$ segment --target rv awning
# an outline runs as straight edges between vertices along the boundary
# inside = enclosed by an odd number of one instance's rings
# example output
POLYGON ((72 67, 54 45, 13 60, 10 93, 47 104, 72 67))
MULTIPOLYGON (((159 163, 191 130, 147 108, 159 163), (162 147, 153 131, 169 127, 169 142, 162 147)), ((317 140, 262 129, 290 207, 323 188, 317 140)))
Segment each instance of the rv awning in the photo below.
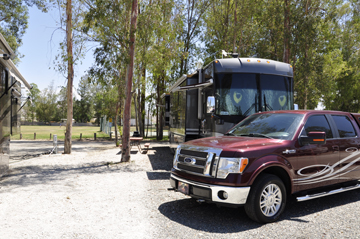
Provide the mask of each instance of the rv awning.
POLYGON ((199 89, 204 88, 213 84, 213 80, 211 78, 209 81, 202 83, 190 85, 185 86, 181 87, 179 86, 172 90, 173 92, 180 91, 184 91, 194 89, 199 89))

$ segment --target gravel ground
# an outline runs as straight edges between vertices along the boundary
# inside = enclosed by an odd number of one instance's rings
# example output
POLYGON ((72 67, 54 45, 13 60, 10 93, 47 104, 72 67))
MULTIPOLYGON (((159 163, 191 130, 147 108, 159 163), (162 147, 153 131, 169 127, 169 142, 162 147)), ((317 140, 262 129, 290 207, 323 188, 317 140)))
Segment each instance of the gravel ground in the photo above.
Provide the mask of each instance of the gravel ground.
MULTIPOLYGON (((41 155, 37 157, 15 155, 11 162, 9 174, 0 179, 0 238, 360 238, 360 221, 357 216, 360 209, 360 190, 353 191, 300 203, 290 200, 284 214, 278 222, 264 225, 253 222, 246 215, 243 209, 219 208, 214 205, 200 204, 182 194, 169 191, 169 173, 172 163, 172 157, 166 144, 151 143, 151 148, 147 154, 141 154, 133 148, 131 162, 119 164, 120 158, 117 154, 119 150, 110 144, 102 144, 98 147, 84 145, 82 150, 80 146, 70 155, 41 155)), ((12 147, 18 143, 11 141, 12 147)))

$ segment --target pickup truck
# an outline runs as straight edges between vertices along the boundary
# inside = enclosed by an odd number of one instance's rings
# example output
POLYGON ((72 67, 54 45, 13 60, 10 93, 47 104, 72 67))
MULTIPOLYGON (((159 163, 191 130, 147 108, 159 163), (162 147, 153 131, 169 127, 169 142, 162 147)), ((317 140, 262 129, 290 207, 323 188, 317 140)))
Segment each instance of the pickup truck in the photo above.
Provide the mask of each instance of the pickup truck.
POLYGON ((171 189, 190 196, 198 201, 219 204, 223 206, 237 207, 244 206, 246 214, 252 219, 261 223, 267 223, 277 221, 285 208, 287 198, 292 195, 299 201, 307 200, 359 188, 360 170, 360 114, 354 114, 336 111, 317 111, 297 110, 295 111, 271 111, 253 114, 236 125, 223 136, 203 138, 189 141, 178 146, 174 156, 170 179, 171 189))

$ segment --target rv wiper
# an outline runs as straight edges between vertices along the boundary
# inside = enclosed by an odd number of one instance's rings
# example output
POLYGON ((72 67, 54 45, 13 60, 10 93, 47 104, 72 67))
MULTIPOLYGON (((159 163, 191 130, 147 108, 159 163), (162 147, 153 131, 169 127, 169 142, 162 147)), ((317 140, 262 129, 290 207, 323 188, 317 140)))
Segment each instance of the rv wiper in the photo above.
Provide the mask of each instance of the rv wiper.
POLYGON ((249 134, 242 134, 238 136, 242 136, 255 137, 262 137, 266 138, 273 139, 272 137, 262 134, 258 133, 251 133, 249 134))
POLYGON ((232 133, 227 133, 223 135, 230 136, 238 136, 232 133))

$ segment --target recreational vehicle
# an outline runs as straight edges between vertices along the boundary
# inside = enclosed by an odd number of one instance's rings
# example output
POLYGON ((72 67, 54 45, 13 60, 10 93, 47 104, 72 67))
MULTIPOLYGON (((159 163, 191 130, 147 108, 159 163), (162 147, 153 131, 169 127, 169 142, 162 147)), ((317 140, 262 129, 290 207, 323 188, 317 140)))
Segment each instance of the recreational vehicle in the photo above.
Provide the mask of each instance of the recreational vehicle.
POLYGON ((162 96, 165 98, 165 125, 169 125, 169 138, 172 148, 176 148, 178 144, 197 138, 222 135, 225 133, 237 123, 253 113, 276 110, 290 110, 294 109, 293 95, 293 70, 292 65, 272 60, 256 58, 239 58, 236 56, 232 58, 216 59, 206 66, 189 75, 184 75, 177 80, 175 84, 170 87, 167 94, 162 96))
POLYGON ((0 177, 6 172, 9 166, 10 142, 10 135, 20 134, 20 111, 22 102, 21 97, 21 88, 24 87, 31 89, 31 87, 20 73, 12 61, 14 53, 2 35, 0 33, 0 177))

